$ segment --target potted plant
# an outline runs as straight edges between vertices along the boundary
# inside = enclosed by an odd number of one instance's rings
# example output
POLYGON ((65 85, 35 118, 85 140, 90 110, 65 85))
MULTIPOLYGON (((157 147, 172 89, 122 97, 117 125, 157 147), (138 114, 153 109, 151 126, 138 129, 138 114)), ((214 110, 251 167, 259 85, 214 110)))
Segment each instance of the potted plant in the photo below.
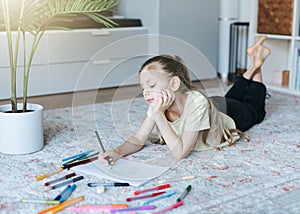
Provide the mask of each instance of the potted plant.
POLYGON ((43 107, 35 104, 27 103, 27 91, 31 64, 38 46, 46 30, 71 30, 67 27, 67 23, 74 21, 79 16, 86 16, 98 23, 102 24, 106 27, 110 27, 115 24, 111 19, 102 14, 103 11, 109 11, 115 8, 118 3, 114 0, 0 0, 0 29, 6 33, 8 51, 10 68, 11 86, 11 103, 0 107, 0 152, 14 154, 32 153, 42 149, 43 145, 42 115, 43 107), (23 70, 23 94, 19 99, 23 101, 18 104, 17 91, 16 93, 18 71, 21 67, 23 70), (30 117, 38 121, 31 126, 30 117), (18 58, 22 53, 22 57, 18 58))

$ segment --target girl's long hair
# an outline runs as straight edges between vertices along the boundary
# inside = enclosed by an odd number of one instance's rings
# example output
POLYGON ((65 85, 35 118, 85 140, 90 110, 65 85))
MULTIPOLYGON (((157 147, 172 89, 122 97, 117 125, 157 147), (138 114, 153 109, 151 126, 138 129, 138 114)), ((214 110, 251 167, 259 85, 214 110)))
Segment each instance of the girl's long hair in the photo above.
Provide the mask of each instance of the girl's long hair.
POLYGON ((197 91, 201 93, 207 100, 210 106, 210 129, 204 130, 203 135, 203 139, 202 140, 204 144, 208 144, 213 147, 217 147, 221 142, 223 137, 224 131, 224 124, 220 114, 213 103, 204 92, 193 85, 190 76, 189 71, 182 58, 178 56, 164 55, 159 55, 151 58, 146 61, 141 67, 139 74, 146 66, 150 66, 153 64, 159 63, 164 71, 168 73, 171 77, 176 76, 180 78, 181 82, 181 87, 184 92, 189 90, 192 91, 197 91), (207 141, 208 138, 211 139, 213 138, 213 141, 207 141))

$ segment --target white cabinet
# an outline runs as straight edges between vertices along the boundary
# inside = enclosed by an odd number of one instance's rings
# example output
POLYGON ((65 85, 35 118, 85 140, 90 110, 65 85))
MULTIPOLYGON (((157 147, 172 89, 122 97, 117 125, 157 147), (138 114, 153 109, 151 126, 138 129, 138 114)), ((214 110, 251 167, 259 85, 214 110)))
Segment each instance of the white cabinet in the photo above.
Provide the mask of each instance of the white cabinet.
MULTIPOLYGON (((271 33, 263 33, 268 36, 268 40, 264 43, 271 49, 271 54, 264 64, 263 69, 263 78, 268 88, 285 92, 296 94, 300 94, 300 51, 300 34, 299 30, 300 16, 300 0, 293 0, 293 11, 292 26, 292 30, 290 35, 277 34, 271 33), (288 86, 284 86, 283 81, 283 71, 287 70, 289 75, 288 86)), ((249 44, 252 44, 256 36, 261 35, 258 32, 258 21, 259 0, 252 1, 253 16, 250 23, 250 37, 249 44)), ((273 1, 277 3, 280 1, 273 1)), ((281 1, 282 5, 284 3, 281 1)))
POLYGON ((145 58, 144 54, 148 52, 147 33, 147 29, 142 27, 136 27, 134 28, 125 28, 95 29, 58 32, 48 32, 49 54, 49 71, 50 93, 59 93, 71 91, 77 91, 111 87, 126 85, 138 84, 138 77, 129 82, 125 80, 137 75, 138 70, 145 58), (133 39, 138 36, 144 39, 133 39))
MULTIPOLYGON (((140 67, 147 57, 148 49, 148 40, 147 42, 148 29, 144 27, 122 27, 124 28, 96 29, 81 29, 70 31, 47 31, 36 53, 30 74, 28 95, 32 96, 87 90, 127 85, 138 84, 137 74, 140 67)), ((6 38, 3 31, 0 35, 0 46, 5 48, 0 54, 0 99, 6 99, 10 98, 9 63, 7 59, 6 38)), ((17 92, 18 96, 22 96, 22 67, 20 64, 18 75, 18 85, 17 92)))

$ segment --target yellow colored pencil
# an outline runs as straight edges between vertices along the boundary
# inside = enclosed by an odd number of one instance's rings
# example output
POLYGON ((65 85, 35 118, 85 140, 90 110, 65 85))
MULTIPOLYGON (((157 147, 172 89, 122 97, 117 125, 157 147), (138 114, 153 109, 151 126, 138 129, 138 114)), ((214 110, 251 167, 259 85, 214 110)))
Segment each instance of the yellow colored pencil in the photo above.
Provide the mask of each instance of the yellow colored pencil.
POLYGON ((39 181, 46 178, 58 173, 64 170, 64 168, 60 167, 62 168, 60 168, 57 170, 50 173, 41 175, 35 178, 36 181, 39 181))

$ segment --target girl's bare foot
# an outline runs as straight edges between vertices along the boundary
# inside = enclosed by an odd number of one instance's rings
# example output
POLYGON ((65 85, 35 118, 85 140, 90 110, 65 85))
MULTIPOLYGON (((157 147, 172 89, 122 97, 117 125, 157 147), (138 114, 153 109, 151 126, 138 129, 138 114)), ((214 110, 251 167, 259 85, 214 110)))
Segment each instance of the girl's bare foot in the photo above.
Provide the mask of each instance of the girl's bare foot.
POLYGON ((264 46, 263 43, 267 38, 266 36, 259 36, 258 38, 257 36, 255 43, 247 49, 247 52, 251 59, 251 64, 248 69, 244 74, 243 76, 247 79, 251 80, 252 79, 258 74, 259 78, 255 78, 256 81, 262 82, 262 75, 260 74, 261 70, 261 67, 266 58, 270 55, 271 52, 270 49, 264 46))
POLYGON ((254 67, 253 66, 253 62, 255 61, 255 57, 254 57, 257 47, 263 44, 263 43, 267 38, 267 36, 263 35, 264 36, 260 36, 256 37, 254 44, 249 47, 248 46, 247 53, 249 56, 251 60, 251 63, 250 68, 254 67))
POLYGON ((262 45, 258 46, 255 54, 254 55, 254 62, 252 63, 254 67, 254 69, 257 69, 261 67, 265 60, 270 54, 271 53, 270 49, 264 46, 265 45, 262 45))
POLYGON ((254 53, 256 48, 261 45, 263 44, 263 43, 267 38, 267 36, 263 35, 264 36, 260 36, 256 37, 254 44, 247 49, 247 54, 251 57, 252 57, 254 53))

